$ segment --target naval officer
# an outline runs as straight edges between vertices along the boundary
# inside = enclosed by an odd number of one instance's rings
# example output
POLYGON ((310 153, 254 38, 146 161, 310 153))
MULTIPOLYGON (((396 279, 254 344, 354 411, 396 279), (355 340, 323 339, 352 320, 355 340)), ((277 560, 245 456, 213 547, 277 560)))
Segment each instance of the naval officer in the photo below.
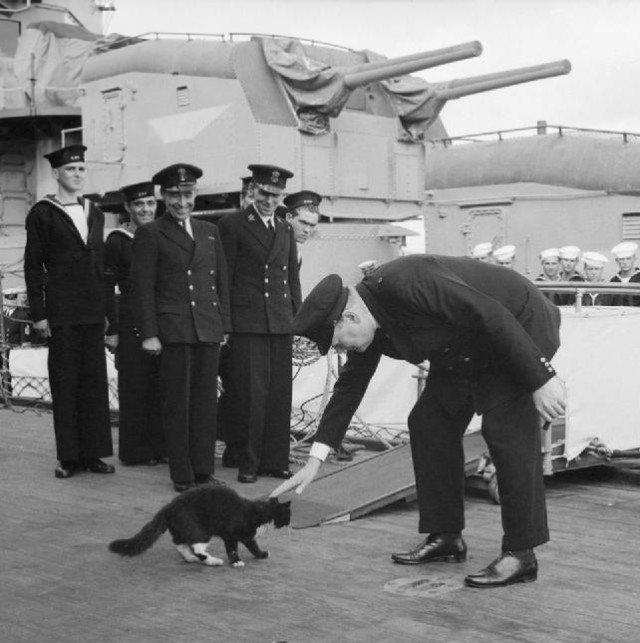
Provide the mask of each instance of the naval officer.
POLYGON ((228 287, 224 255, 217 229, 214 224, 192 217, 197 191, 197 179, 202 176, 202 169, 189 164, 179 163, 163 168, 153 176, 152 182, 159 186, 167 210, 163 216, 138 228, 135 233, 132 266, 132 300, 135 321, 145 352, 159 357, 162 412, 170 474, 175 490, 179 492, 198 484, 213 482, 216 429, 217 387, 219 348, 230 328, 228 302, 228 287))
POLYGON ((70 145, 46 155, 58 185, 56 194, 46 196, 35 204, 27 215, 24 266, 28 300, 35 331, 43 338, 48 339, 48 369, 53 407, 53 416, 58 462, 54 473, 57 478, 69 478, 80 469, 102 474, 114 473, 115 468, 99 459, 113 454, 110 424, 104 333, 105 327, 105 282, 103 270, 103 248, 104 215, 101 210, 81 195, 86 179, 85 145, 70 145))
POLYGON ((291 225, 275 215, 288 179, 294 175, 289 171, 276 166, 256 164, 249 166, 254 182, 253 202, 245 209, 221 218, 219 227, 227 262, 230 288, 232 333, 230 340, 231 410, 232 422, 225 418, 225 432, 222 437, 234 456, 226 455, 230 464, 238 457, 238 481, 253 484, 259 475, 289 477, 289 452, 292 385, 292 322, 301 300, 296 243, 291 225))
POLYGON ((537 564, 533 549, 549 540, 541 456, 540 417, 549 422, 564 412, 564 388, 549 361, 559 346, 560 311, 527 279, 514 271, 470 259, 424 255, 414 255, 385 263, 354 287, 344 288, 340 277, 332 274, 321 281, 308 296, 294 320, 294 332, 316 341, 322 354, 331 346, 349 355, 321 420, 307 465, 271 493, 275 496, 295 488, 300 494, 315 477, 329 449, 340 443, 383 354, 417 364, 428 358, 431 368, 425 388, 408 419, 419 509, 419 531, 429 535, 414 550, 393 554, 394 563, 415 564, 441 560, 464 561, 468 550, 461 534, 464 527, 464 456, 462 437, 474 412, 483 415, 482 432, 497 470, 504 536, 501 555, 480 572, 466 577, 467 586, 489 587, 536 580, 537 564))

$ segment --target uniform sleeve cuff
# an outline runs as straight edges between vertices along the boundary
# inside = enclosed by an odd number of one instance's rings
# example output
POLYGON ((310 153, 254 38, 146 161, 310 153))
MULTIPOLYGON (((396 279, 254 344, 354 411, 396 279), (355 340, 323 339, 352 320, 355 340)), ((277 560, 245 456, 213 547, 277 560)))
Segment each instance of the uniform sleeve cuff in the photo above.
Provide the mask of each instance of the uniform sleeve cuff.
POLYGON ((330 447, 328 445, 318 442, 314 442, 311 447, 309 454, 310 456, 315 457, 322 461, 325 461, 330 451, 330 447))

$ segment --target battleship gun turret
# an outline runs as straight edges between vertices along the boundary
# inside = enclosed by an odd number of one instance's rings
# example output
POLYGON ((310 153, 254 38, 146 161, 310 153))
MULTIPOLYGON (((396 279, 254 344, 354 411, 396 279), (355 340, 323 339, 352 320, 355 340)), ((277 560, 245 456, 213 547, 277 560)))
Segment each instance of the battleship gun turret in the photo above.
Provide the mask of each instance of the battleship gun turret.
POLYGON ((93 190, 101 195, 126 184, 148 179, 159 167, 180 161, 195 163, 203 169, 197 209, 214 213, 235 205, 247 164, 264 162, 286 167, 295 174, 288 184, 289 190, 312 189, 324 197, 322 213, 333 219, 400 220, 418 215, 424 197, 426 141, 448 135, 437 115, 449 99, 569 72, 569 63, 563 62, 434 84, 410 73, 480 55, 483 46, 476 41, 390 59, 375 54, 289 38, 259 36, 225 39, 165 39, 157 37, 132 39, 95 53, 85 64, 82 74, 82 116, 93 190))

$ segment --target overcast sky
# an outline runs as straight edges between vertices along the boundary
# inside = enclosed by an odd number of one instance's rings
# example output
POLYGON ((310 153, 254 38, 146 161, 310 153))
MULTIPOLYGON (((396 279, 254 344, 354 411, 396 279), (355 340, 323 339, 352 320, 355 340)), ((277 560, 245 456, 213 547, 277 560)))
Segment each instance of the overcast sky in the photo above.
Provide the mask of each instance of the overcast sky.
POLYGON ((440 115, 450 136, 534 125, 538 119, 554 124, 640 132, 640 0, 321 0, 227 0, 115 0, 117 11, 109 16, 107 31, 130 35, 156 31, 206 33, 250 32, 285 35, 320 40, 356 49, 369 49, 390 57, 479 40, 485 48, 481 56, 418 73, 432 83, 569 58, 572 64, 571 74, 448 102, 440 115))

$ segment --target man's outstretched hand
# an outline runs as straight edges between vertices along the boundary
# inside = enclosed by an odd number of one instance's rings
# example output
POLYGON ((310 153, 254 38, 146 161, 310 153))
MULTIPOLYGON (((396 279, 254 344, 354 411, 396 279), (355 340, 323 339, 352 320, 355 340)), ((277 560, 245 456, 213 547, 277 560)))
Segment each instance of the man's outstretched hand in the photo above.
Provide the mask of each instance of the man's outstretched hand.
POLYGON ((550 422, 564 415, 566 407, 566 389, 564 383, 558 376, 555 376, 533 393, 533 399, 536 409, 545 421, 550 422))
POLYGON ((305 466, 301 469, 292 477, 284 482, 271 492, 269 497, 277 497, 287 492, 295 489, 296 494, 301 494, 315 478, 322 464, 321 460, 313 456, 310 456, 305 466))

